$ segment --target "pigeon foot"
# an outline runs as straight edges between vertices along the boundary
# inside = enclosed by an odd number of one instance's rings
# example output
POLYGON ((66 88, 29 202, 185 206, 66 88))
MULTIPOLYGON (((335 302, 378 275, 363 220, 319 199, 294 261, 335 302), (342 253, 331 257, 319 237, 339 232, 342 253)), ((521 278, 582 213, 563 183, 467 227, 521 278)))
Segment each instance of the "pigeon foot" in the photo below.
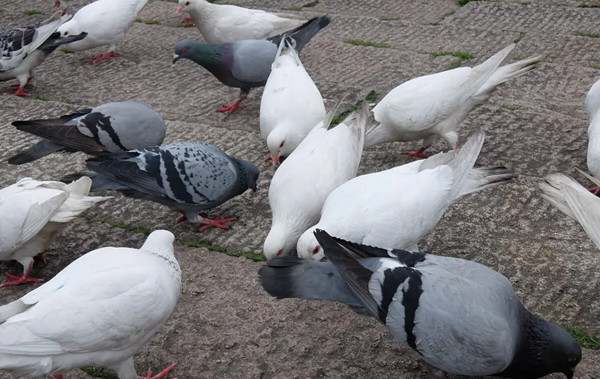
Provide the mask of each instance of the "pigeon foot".
POLYGON ((16 96, 21 97, 29 97, 30 95, 25 89, 24 87, 19 86, 16 91, 15 94, 16 96))
POLYGON ((187 27, 191 27, 195 25, 194 24, 193 20, 191 16, 188 15, 183 17, 181 22, 183 26, 187 27))
POLYGON ((595 186, 588 189, 591 193, 592 193, 597 196, 599 196, 600 192, 600 186, 595 186))
POLYGON ((240 107, 241 100, 239 100, 235 102, 230 104, 226 104, 222 106, 217 109, 217 112, 222 113, 232 113, 239 109, 240 107))
POLYGON ((211 228, 217 228, 225 230, 229 230, 231 222, 238 220, 236 217, 231 217, 225 216, 227 217, 217 218, 215 219, 203 218, 201 222, 200 221, 200 226, 198 230, 199 232, 203 232, 211 228))
POLYGON ((116 58, 120 56, 120 55, 114 52, 110 51, 111 52, 107 52, 94 55, 91 62, 93 64, 99 64, 116 58))
POLYGON ((52 374, 52 379, 64 379, 64 376, 61 374, 54 374, 53 376, 52 374))
MULTIPOLYGON (((172 364, 166 368, 159 373, 157 375, 153 376, 151 370, 149 369, 146 376, 145 376, 140 379, 161 379, 166 378, 170 371, 172 371, 176 365, 177 364, 172 364)), ((175 379, 177 378, 172 378, 175 379)))
POLYGON ((404 153, 402 154, 404 155, 419 159, 425 159, 432 155, 428 153, 425 150, 429 148, 429 146, 425 146, 421 148, 421 149, 404 153))
POLYGON ((33 277, 28 274, 24 273, 23 275, 19 276, 6 273, 5 275, 6 279, 0 286, 0 288, 4 288, 21 285, 26 284, 33 284, 45 281, 42 279, 33 277))

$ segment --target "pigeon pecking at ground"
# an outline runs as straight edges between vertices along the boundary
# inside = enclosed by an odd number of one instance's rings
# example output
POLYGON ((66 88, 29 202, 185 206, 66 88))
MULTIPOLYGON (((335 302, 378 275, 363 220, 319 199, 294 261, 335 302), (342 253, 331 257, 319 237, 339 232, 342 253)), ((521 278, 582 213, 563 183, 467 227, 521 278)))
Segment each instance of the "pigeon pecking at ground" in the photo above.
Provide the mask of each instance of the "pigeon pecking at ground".
POLYGON ((82 51, 105 46, 109 46, 109 51, 95 55, 92 59, 92 63, 97 64, 110 60, 119 56, 115 51, 117 46, 124 38, 126 33, 133 24, 139 11, 145 6, 148 0, 97 0, 79 9, 75 14, 72 19, 60 26, 58 31, 62 37, 65 37, 84 32, 88 35, 81 40, 65 45, 64 47, 74 51, 82 51))
MULTIPOLYGON (((564 174, 556 173, 547 176, 544 182, 541 182, 539 186, 542 191, 542 197, 562 212, 571 218, 579 222, 594 244, 600 249, 600 199, 572 178, 564 174)), ((580 172, 593 182, 600 189, 600 180, 581 171, 580 172)))
POLYGON ((64 224, 73 220, 83 212, 109 197, 88 197, 92 181, 88 177, 83 177, 68 185, 62 182, 48 181, 39 181, 29 178, 25 178, 10 186, 0 189, 0 255, 0 260, 16 260, 23 266, 24 270, 21 276, 5 274, 6 279, 1 287, 39 282, 43 280, 30 276, 33 265, 33 258, 47 249, 54 236, 63 228, 64 224))
POLYGON ((287 157, 299 144, 315 125, 324 120, 326 116, 326 110, 321 94, 302 64, 294 47, 294 39, 283 38, 262 95, 260 110, 260 128, 261 136, 266 140, 273 164, 279 164, 282 158, 287 157))
POLYGON ((200 231, 213 227, 227 230, 236 217, 224 217, 220 219, 212 219, 198 212, 209 210, 244 192, 248 189, 256 190, 259 171, 252 163, 231 157, 213 145, 205 143, 181 142, 122 153, 108 154, 89 159, 87 163, 88 168, 96 173, 93 190, 117 190, 128 196, 157 202, 181 211, 183 215, 178 221, 187 220, 192 223, 200 225, 200 231))
POLYGON ((395 141, 407 141, 425 139, 424 145, 420 150, 408 153, 408 155, 420 158, 428 157, 425 151, 438 137, 445 139, 451 148, 457 148, 459 136, 458 132, 462 122, 470 111, 487 100, 498 85, 532 70, 541 59, 540 56, 530 58, 500 67, 500 65, 516 45, 511 44, 481 64, 472 68, 462 67, 409 80, 390 91, 373 109, 374 116, 379 125, 367 131, 366 146, 395 141))
POLYGON ((133 101, 107 103, 91 109, 83 109, 71 114, 54 119, 47 119, 20 121, 16 121, 11 124, 19 130, 33 134, 43 138, 39 142, 12 157, 7 161, 11 164, 21 164, 28 163, 55 152, 71 152, 80 151, 92 155, 121 152, 159 145, 163 142, 166 131, 166 125, 161 115, 145 104, 133 101))
POLYGON ((192 39, 187 39, 180 41, 176 44, 173 63, 181 59, 189 59, 202 66, 210 72, 223 84, 230 87, 240 88, 240 96, 235 102, 223 106, 218 109, 219 112, 233 112, 239 108, 241 102, 245 99, 252 88, 265 86, 268 78, 282 38, 286 35, 295 41, 295 47, 298 52, 322 29, 331 22, 328 16, 320 16, 312 19, 295 29, 269 39, 255 40, 243 40, 231 43, 217 44, 205 44, 192 39))
POLYGON ((177 13, 185 11, 189 13, 194 23, 199 29, 206 42, 212 44, 232 43, 240 40, 263 39, 277 35, 302 25, 305 21, 297 18, 289 18, 289 15, 279 15, 256 9, 249 9, 233 5, 212 3, 205 0, 178 0, 177 13))
MULTIPOLYGON (((133 357, 157 332, 174 310, 181 292, 181 271, 173 249, 174 235, 167 231, 159 230, 151 233, 140 249, 109 247, 101 248, 85 254, 66 267, 48 282, 15 301, 0 307, 0 369, 11 371, 20 376, 35 377, 51 375, 55 378, 62 378, 61 371, 92 365, 113 369, 120 379, 137 379, 133 357)), ((164 379, 175 366, 171 365, 156 376, 148 374, 145 379, 164 379)))
POLYGON ((478 131, 472 135, 460 150, 437 154, 425 160, 420 160, 380 172, 360 176, 350 180, 331 192, 324 204, 319 222, 302 234, 297 244, 297 253, 301 258, 319 260, 323 258, 323 252, 314 235, 315 229, 322 229, 333 235, 353 242, 390 249, 400 249, 412 251, 418 251, 417 243, 434 228, 450 205, 462 196, 511 179, 513 174, 504 167, 473 168, 484 141, 484 132, 478 131))
POLYGON ((332 115, 315 127, 276 171, 272 179, 269 190, 269 202, 272 214, 272 225, 263 245, 263 252, 267 259, 292 253, 295 249, 298 239, 303 232, 318 221, 322 207, 329 193, 342 184, 356 176, 363 150, 366 127, 369 115, 368 104, 363 103, 362 109, 350 115, 340 124, 329 129, 332 115))
POLYGON ((57 19, 46 24, 36 27, 32 26, 13 29, 5 32, 0 33, 0 81, 7 81, 13 79, 17 79, 19 84, 16 88, 15 95, 23 97, 29 95, 25 90, 31 79, 33 74, 33 70, 38 66, 54 51, 60 46, 72 42, 80 40, 86 37, 86 33, 79 33, 66 36, 61 36, 57 31, 60 25, 69 19, 71 15, 65 15, 57 19))
POLYGON ((396 250, 387 250, 353 243, 331 237, 324 231, 318 230, 314 233, 324 251, 327 262, 308 261, 292 257, 276 258, 268 262, 259 272, 263 288, 274 297, 282 298, 322 299, 344 303, 379 320, 386 325, 397 341, 406 344, 415 351, 429 364, 449 374, 475 376, 491 375, 518 378, 537 378, 555 372, 563 373, 570 379, 581 359, 581 348, 573 337, 558 325, 544 320, 528 311, 518 299, 510 282, 506 277, 481 264, 462 259, 396 250))

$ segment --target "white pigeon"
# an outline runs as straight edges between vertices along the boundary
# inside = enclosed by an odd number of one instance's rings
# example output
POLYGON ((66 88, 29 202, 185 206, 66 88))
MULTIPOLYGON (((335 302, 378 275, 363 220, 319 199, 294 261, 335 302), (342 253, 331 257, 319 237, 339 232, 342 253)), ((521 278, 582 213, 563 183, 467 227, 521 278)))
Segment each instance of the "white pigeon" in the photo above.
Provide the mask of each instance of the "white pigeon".
POLYGON ((232 5, 210 3, 205 0, 179 0, 177 12, 187 11, 190 15, 206 41, 211 44, 230 43, 242 40, 263 39, 277 35, 302 25, 306 20, 289 18, 283 15, 278 15, 261 10, 249 9, 232 5))
POLYGON ((280 163, 280 158, 288 156, 295 149, 314 126, 325 119, 326 111, 322 97, 318 89, 303 66, 293 45, 293 40, 283 38, 262 95, 260 111, 260 129, 261 135, 266 141, 274 165, 280 163))
POLYGON ((126 33, 133 24, 139 11, 145 6, 148 0, 97 0, 85 6, 77 11, 71 20, 61 26, 58 31, 63 37, 84 32, 88 35, 83 39, 63 46, 73 51, 82 51, 105 46, 109 46, 109 51, 95 55, 92 62, 96 64, 109 60, 118 56, 115 52, 117 46, 124 38, 126 33))
POLYGON ((586 96, 585 105, 590 118, 590 124, 588 128, 588 138, 587 161, 588 171, 596 178, 600 178, 600 116, 599 118, 600 110, 600 79, 591 88, 586 96))
MULTIPOLYGON (((181 292, 181 271, 173 251, 174 235, 167 231, 159 230, 151 233, 140 249, 108 247, 95 250, 84 255, 69 265, 48 282, 19 299, 0 308, 0 369, 12 371, 20 376, 37 377, 54 374, 59 377, 62 371, 92 365, 114 370, 120 379, 137 379, 133 357, 157 332, 174 310, 181 292)), ((147 378, 159 379, 166 376, 172 365, 156 376, 147 378)))
POLYGON ((42 280, 29 276, 33 265, 33 257, 45 251, 55 235, 64 227, 65 223, 72 221, 83 212, 109 197, 88 197, 92 181, 87 177, 83 177, 68 185, 62 182, 48 181, 39 181, 29 178, 25 178, 12 185, 0 190, 0 260, 16 260, 24 267, 23 276, 16 276, 5 274, 7 279, 2 286, 6 286, 38 282, 42 280))
POLYGON ((263 251, 268 260, 276 256, 288 255, 295 249, 298 238, 309 227, 318 221, 323 204, 331 191, 348 180, 356 176, 364 145, 364 136, 369 112, 367 104, 363 104, 362 110, 347 117, 344 122, 330 129, 331 115, 313 129, 294 151, 281 165, 274 174, 269 190, 269 202, 272 213, 272 225, 264 244, 263 251))
POLYGON ((439 137, 444 138, 452 148, 457 148, 461 123, 472 109, 486 101, 498 85, 523 74, 534 68, 541 57, 537 56, 499 67, 516 45, 511 44, 481 64, 472 68, 462 67, 409 80, 390 91, 373 109, 375 120, 380 124, 367 132, 366 146, 387 142, 425 139, 423 148, 408 155, 422 158, 427 156, 424 151, 439 137))
MULTIPOLYGON (((563 174, 557 173, 546 176, 545 181, 539 184, 543 197, 558 209, 571 218, 579 222, 594 244, 600 249, 600 199, 572 178, 563 174)), ((600 180, 590 176, 580 171, 584 175, 593 182, 596 186, 600 186, 600 180)))
POLYGON ((472 135, 460 150, 437 154, 425 160, 419 160, 387 170, 357 177, 341 185, 330 194, 324 204, 319 222, 302 234, 297 244, 298 257, 319 260, 324 257, 323 252, 314 235, 316 229, 327 230, 331 235, 357 243, 389 249, 400 249, 412 251, 418 251, 417 243, 434 228, 450 205, 463 195, 481 190, 512 178, 512 173, 503 167, 473 168, 481 149, 484 139, 484 133, 479 131, 472 135))

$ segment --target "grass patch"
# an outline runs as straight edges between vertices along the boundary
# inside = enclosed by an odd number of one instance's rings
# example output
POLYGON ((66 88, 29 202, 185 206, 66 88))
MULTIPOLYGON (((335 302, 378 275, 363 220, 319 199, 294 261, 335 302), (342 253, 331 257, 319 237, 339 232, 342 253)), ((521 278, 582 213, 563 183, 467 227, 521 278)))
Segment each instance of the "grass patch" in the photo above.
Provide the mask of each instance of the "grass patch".
POLYGON ((363 98, 365 99, 360 99, 353 105, 349 108, 336 115, 332 119, 330 126, 334 126, 344 121, 345 118, 353 112, 357 111, 360 107, 362 102, 365 101, 368 103, 376 102, 379 96, 376 91, 372 90, 363 98))
POLYGON ((255 262, 260 262, 266 260, 263 254, 258 252, 250 251, 231 251, 225 247, 211 242, 207 240, 201 239, 194 239, 192 240, 183 241, 183 245, 187 247, 196 248, 205 248, 211 251, 222 253, 231 256, 238 257, 242 257, 246 258, 255 262))
POLYGON ((343 42, 356 46, 368 47, 383 48, 390 48, 390 45, 386 44, 387 43, 382 43, 366 40, 354 39, 350 39, 352 40, 347 40, 343 42))
POLYGON ((401 20, 401 17, 383 17, 379 19, 382 21, 396 21, 401 20))
POLYGON ((580 8, 600 8, 600 4, 581 4, 576 7, 580 8))
MULTIPOLYGON (((243 257, 256 262, 265 261, 265 257, 262 253, 251 251, 232 251, 223 246, 204 239, 194 239, 190 240, 185 240, 179 241, 181 245, 193 248, 205 248, 211 251, 217 252, 236 257, 243 257)), ((138 225, 115 222, 105 220, 105 222, 114 228, 124 230, 131 233, 142 234, 146 236, 150 234, 153 229, 143 225, 138 225)))
POLYGON ((433 57, 450 56, 458 58, 464 61, 465 60, 469 60, 474 58, 474 55, 468 52, 462 51, 440 51, 438 52, 432 52, 431 54, 433 57))
POLYGON ((75 51, 71 49, 67 48, 61 48, 60 51, 65 54, 73 54, 75 51))
POLYGON ((600 33, 584 32, 575 32, 574 35, 576 36, 592 38, 600 38, 600 33))
POLYGON ((142 225, 136 225, 117 222, 112 222, 106 221, 111 227, 127 231, 133 233, 139 234, 148 235, 152 232, 152 229, 142 225))
POLYGON ((106 370, 101 368, 91 367, 92 366, 88 367, 81 368, 81 370, 90 376, 97 378, 110 379, 118 379, 118 376, 116 375, 111 371, 106 370))
POLYGON ((303 4, 303 5, 287 7, 288 8, 283 8, 284 10, 295 11, 301 11, 305 8, 309 8, 314 7, 319 4, 319 0, 316 0, 311 2, 303 4))
POLYGON ((582 347, 589 349, 596 350, 600 350, 600 337, 590 336, 585 333, 582 329, 575 327, 566 327, 567 331, 573 336, 582 347))
POLYGON ((147 25, 160 25, 160 21, 157 19, 146 19, 136 18, 136 20, 135 21, 139 23, 143 23, 147 25))
POLYGON ((600 64, 594 64, 596 63, 592 64, 591 63, 590 67, 596 69, 600 70, 600 64))
POLYGON ((33 16, 42 14, 42 11, 35 9, 28 9, 30 10, 25 10, 23 13, 27 16, 33 16))
POLYGON ((470 2, 475 1, 477 0, 457 0, 457 4, 461 6, 463 6, 469 3, 470 2))

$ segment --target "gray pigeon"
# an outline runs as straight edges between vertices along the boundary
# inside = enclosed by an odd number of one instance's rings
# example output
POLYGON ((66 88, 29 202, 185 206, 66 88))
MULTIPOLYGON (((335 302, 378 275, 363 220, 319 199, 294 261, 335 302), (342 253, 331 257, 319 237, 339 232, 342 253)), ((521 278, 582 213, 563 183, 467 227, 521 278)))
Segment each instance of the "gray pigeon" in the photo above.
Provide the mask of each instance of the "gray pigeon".
POLYGON ((110 153, 121 152, 159 145, 163 142, 166 131, 166 125, 160 114, 145 104, 131 101, 107 103, 91 109, 84 109, 72 114, 66 115, 56 119, 48 119, 21 121, 16 121, 12 123, 17 129, 42 137, 41 141, 7 160, 11 164, 24 164, 38 159, 55 152, 70 152, 81 151, 91 155, 97 155, 108 152, 110 153))
POLYGON ((259 169, 249 162, 231 157, 212 144, 183 142, 167 145, 154 147, 122 153, 107 154, 87 160, 87 167, 98 174, 94 179, 93 190, 107 189, 120 191, 128 196, 158 202, 181 211, 183 215, 180 221, 187 220, 200 226, 200 231, 213 227, 224 229, 228 229, 229 225, 236 218, 228 217, 217 219, 210 219, 198 212, 211 209, 240 194, 250 188, 256 191, 259 169))
POLYGON ((70 15, 65 15, 60 18, 41 26, 32 26, 16 28, 5 32, 0 33, 0 81, 7 81, 12 79, 16 79, 20 82, 14 95, 21 96, 29 96, 24 87, 29 83, 32 76, 33 69, 43 63, 47 56, 60 46, 65 44, 83 39, 88 34, 84 33, 62 37, 56 32, 59 26, 70 18, 70 15))
POLYGON ((207 69, 220 81, 227 86, 231 87, 240 88, 240 97, 233 103, 219 107, 218 112, 233 112, 239 108, 241 102, 245 99, 252 88, 264 86, 269 76, 272 64, 275 59, 281 39, 285 36, 291 37, 295 42, 295 47, 298 52, 322 29, 330 23, 329 17, 322 16, 311 19, 297 28, 283 34, 263 40, 243 40, 232 43, 218 44, 206 44, 190 39, 183 40, 177 43, 173 60, 173 64, 183 58, 191 60, 207 69))
POLYGON ((379 320, 386 325, 397 340, 404 342, 420 355, 429 364, 450 374, 476 376, 493 375, 517 378, 536 378, 555 372, 562 372, 569 378, 573 377, 575 368, 581 359, 581 349, 573 337, 560 327, 529 312, 518 299, 508 279, 502 275, 480 264, 462 259, 396 250, 391 251, 352 243, 332 237, 322 230, 316 230, 315 236, 322 247, 328 262, 306 261, 288 257, 276 257, 259 271, 264 289, 276 298, 298 298, 331 300, 345 303, 379 320))

